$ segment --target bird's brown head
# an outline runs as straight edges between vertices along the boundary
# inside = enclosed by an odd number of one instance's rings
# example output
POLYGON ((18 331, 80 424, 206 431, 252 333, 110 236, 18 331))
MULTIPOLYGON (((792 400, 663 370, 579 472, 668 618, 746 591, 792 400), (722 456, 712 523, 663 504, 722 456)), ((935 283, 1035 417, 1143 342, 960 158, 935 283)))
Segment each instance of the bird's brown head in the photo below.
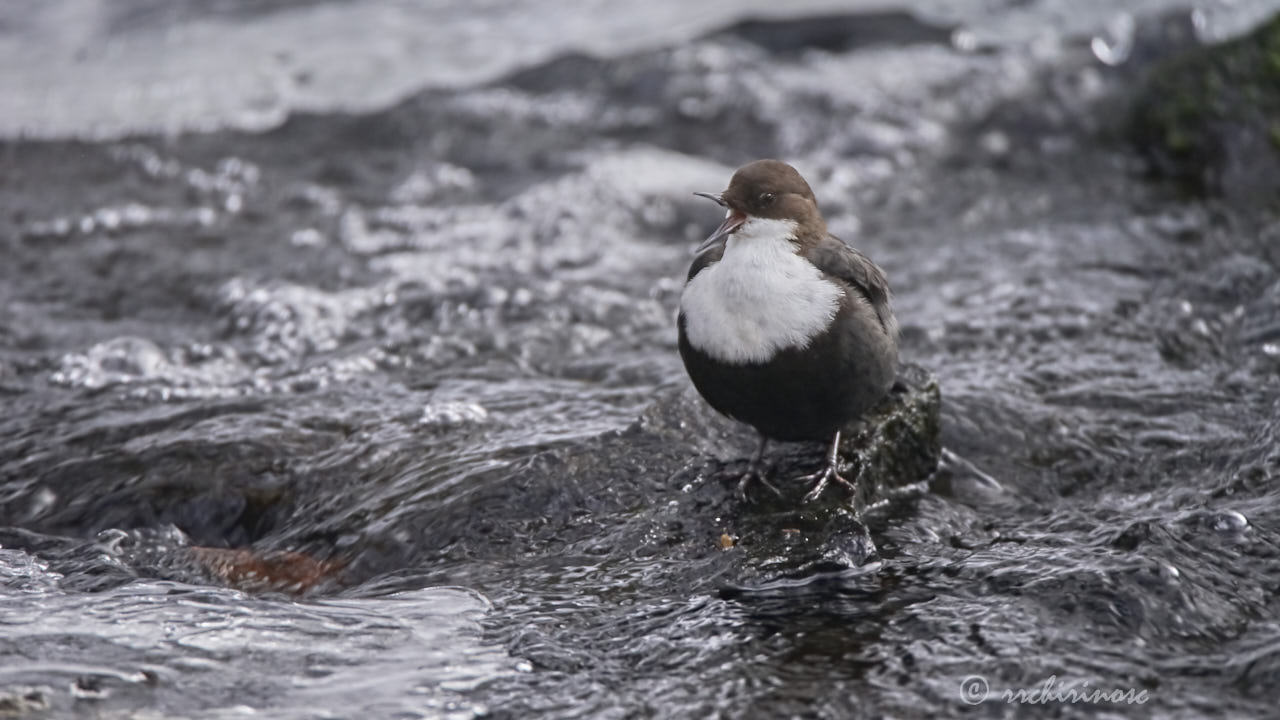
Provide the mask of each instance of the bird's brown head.
POLYGON ((734 174, 727 189, 718 195, 710 193, 695 193, 710 199, 727 208, 728 212, 723 223, 699 248, 699 252, 736 231, 751 218, 794 221, 797 226, 797 235, 825 234, 825 226, 812 191, 808 184, 795 168, 778 160, 762 159, 745 165, 734 174))

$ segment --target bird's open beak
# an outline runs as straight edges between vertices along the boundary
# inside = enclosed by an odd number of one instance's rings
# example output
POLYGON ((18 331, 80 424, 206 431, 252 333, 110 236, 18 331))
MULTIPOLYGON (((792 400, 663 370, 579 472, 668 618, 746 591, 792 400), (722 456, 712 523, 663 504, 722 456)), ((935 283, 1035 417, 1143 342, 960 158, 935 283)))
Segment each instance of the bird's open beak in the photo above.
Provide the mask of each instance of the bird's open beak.
POLYGON ((724 220, 716 230, 695 249, 694 254, 700 254, 739 228, 747 219, 745 213, 729 207, 721 195, 695 191, 695 195, 707 198, 728 209, 724 220))

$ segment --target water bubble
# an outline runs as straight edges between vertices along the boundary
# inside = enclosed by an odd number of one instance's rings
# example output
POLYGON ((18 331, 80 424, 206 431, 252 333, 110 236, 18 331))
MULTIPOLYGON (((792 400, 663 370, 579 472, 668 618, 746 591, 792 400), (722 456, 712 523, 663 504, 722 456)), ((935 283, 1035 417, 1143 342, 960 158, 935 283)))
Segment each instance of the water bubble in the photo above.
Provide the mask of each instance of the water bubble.
POLYGON ((982 135, 980 143, 984 151, 988 154, 994 157, 1003 157, 1008 155, 1012 145, 1010 138, 1006 133, 998 131, 991 131, 982 135))
POLYGON ((290 244, 296 247, 318 247, 326 244, 326 238, 321 232, 314 228, 304 228, 294 232, 290 237, 290 244))
POLYGON ((128 203, 121 209, 122 221, 125 226, 132 228, 141 227, 150 223, 154 215, 151 209, 138 203, 128 203))
POLYGON ((70 354, 62 357, 60 369, 51 375, 51 381, 59 385, 96 389, 111 385, 155 378, 169 367, 169 362, 163 351, 152 342, 143 338, 125 336, 112 339, 95 345, 84 354, 70 354))
POLYGON ((216 213, 211 207, 203 206, 194 210, 189 217, 191 224, 206 227, 212 226, 215 222, 217 217, 216 213))
POLYGON ((393 202, 404 204, 422 204, 437 198, 441 195, 453 191, 468 191, 474 188, 476 183, 475 177, 469 169, 447 163, 443 163, 428 170, 417 170, 412 173, 398 186, 391 191, 391 198, 393 202))
POLYGON ((1214 525, 1215 530, 1226 532, 1238 532, 1244 530, 1249 526, 1249 522, 1244 515, 1236 511, 1227 511, 1220 514, 1215 518, 1214 525))
POLYGON ((1090 49, 1100 62, 1112 66, 1123 64, 1129 57, 1133 48, 1135 31, 1135 24, 1133 16, 1128 13, 1121 13, 1106 25, 1108 37, 1095 36, 1090 43, 1090 49))
POLYGON ((28 518, 35 518, 41 516, 53 506, 57 500, 57 494, 45 486, 34 492, 31 498, 30 506, 28 510, 28 518))
POLYGON ((123 220, 121 211, 111 208, 101 208, 94 213, 95 222, 109 232, 116 230, 122 225, 123 220))
POLYGON ((435 429, 445 429, 465 425, 482 423, 488 419, 488 411, 478 404, 463 402, 444 402, 429 405, 425 408, 418 422, 420 426, 429 427, 435 429))
POLYGON ((951 37, 951 42, 954 48, 960 52, 965 53, 971 53, 978 49, 979 43, 977 36, 972 31, 960 28, 954 31, 951 37))

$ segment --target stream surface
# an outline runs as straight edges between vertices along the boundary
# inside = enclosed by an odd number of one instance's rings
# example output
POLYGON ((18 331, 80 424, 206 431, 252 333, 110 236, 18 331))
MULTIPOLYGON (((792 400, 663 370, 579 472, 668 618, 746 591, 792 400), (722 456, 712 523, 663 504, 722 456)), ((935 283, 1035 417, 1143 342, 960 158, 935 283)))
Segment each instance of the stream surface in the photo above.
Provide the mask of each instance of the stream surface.
MULTIPOLYGON (((1153 181, 1114 130, 1145 65, 1189 43, 1238 35, 1279 10, 1277 2, 1208 2, 1193 17, 1174 2, 1143 0, 1118 15, 1111 2, 936 0, 905 9, 881 3, 701 3, 555 3, 253 2, 17 0, 0 9, 0 663, 0 714, 39 717, 385 717, 474 718, 1090 716, 1272 716, 1280 689, 1280 221, 1221 201, 1188 199, 1153 181), (832 229, 884 266, 895 292, 905 359, 930 369, 941 382, 943 463, 925 486, 869 508, 863 516, 876 546, 866 564, 732 592, 674 552, 666 519, 697 487, 674 485, 657 498, 632 489, 665 486, 618 440, 643 412, 691 393, 675 349, 674 315, 690 251, 720 217, 691 191, 723 189, 736 166, 762 156, 788 159, 809 179, 832 229), (1003 691, 1040 688, 1052 678, 1057 689, 1143 691, 1143 703, 1006 704, 1003 691), (595 447, 621 448, 615 485, 584 485, 567 458, 595 447), (991 691, 975 708, 961 685, 974 675, 991 691)), ((746 452, 691 438, 692 483, 725 483, 746 452)), ((708 548, 735 524, 729 515, 705 530, 708 548)))

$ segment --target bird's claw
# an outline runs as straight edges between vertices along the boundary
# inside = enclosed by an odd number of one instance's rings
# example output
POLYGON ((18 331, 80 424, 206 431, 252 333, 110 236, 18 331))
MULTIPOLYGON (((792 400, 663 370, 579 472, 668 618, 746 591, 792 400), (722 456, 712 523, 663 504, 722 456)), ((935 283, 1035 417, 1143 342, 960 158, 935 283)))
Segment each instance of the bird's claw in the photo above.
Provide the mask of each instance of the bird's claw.
POLYGON ((803 481, 817 481, 814 486, 803 498, 802 503, 808 503, 818 498, 832 480, 845 487, 852 493, 856 493, 856 487, 839 474, 834 464, 828 464, 818 471, 798 478, 803 481))
POLYGON ((776 496, 782 496, 781 491, 767 480, 763 472, 758 468, 753 466, 742 475, 737 486, 736 493, 738 499, 744 502, 748 500, 747 489, 753 480, 756 481, 772 492, 776 496))

